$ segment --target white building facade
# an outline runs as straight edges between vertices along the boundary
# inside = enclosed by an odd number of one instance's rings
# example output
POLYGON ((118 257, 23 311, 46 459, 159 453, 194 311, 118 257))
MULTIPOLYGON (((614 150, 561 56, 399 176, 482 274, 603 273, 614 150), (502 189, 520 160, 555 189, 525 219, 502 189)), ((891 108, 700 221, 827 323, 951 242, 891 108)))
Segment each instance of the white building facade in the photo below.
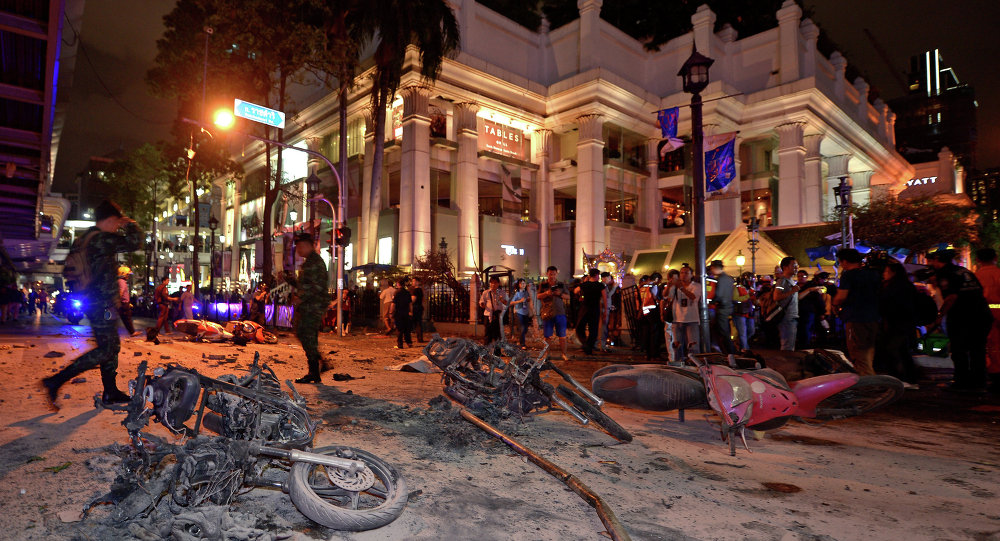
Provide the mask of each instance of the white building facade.
MULTIPOLYGON (((387 113, 385 157, 378 214, 367 208, 374 144, 368 73, 361 74, 349 101, 348 222, 355 234, 347 257, 355 264, 377 263, 405 265, 444 242, 462 273, 501 264, 529 276, 541 275, 548 265, 558 265, 563 276, 583 273, 583 253, 623 252, 671 246, 679 236, 690 235, 691 145, 661 157, 655 111, 680 105, 679 136, 690 136, 690 95, 683 93, 677 72, 694 48, 715 60, 703 98, 705 135, 737 132, 737 177, 727 195, 709 198, 705 208, 708 234, 741 230, 752 215, 759 218, 762 230, 827 222, 835 204, 832 189, 843 175, 850 178, 855 203, 900 192, 913 177, 913 167, 894 151, 894 115, 880 99, 870 104, 865 80, 846 81, 847 60, 837 52, 827 58, 816 50, 819 30, 791 0, 777 12, 778 27, 743 38, 728 26, 714 33, 715 14, 704 5, 691 18, 693 29, 652 51, 599 17, 602 0, 578 0, 580 18, 555 30, 530 31, 471 0, 453 2, 463 35, 460 53, 445 62, 435 83, 420 80, 416 52, 411 49, 399 94, 387 113), (367 219, 378 217, 377 239, 366 239, 367 219)), ((333 92, 304 108, 286 132, 286 142, 304 144, 336 159, 338 125, 337 98, 333 92)), ((239 280, 237 259, 254 259, 247 251, 263 246, 245 231, 260 205, 231 183, 227 207, 218 211, 231 254, 226 275, 239 280), (244 256, 235 255, 242 241, 244 256)), ((334 184, 326 166, 310 160, 305 171, 285 176, 294 185, 311 171, 322 177, 328 195, 334 184)), ((247 153, 248 179, 264 166, 263 155, 247 153)))

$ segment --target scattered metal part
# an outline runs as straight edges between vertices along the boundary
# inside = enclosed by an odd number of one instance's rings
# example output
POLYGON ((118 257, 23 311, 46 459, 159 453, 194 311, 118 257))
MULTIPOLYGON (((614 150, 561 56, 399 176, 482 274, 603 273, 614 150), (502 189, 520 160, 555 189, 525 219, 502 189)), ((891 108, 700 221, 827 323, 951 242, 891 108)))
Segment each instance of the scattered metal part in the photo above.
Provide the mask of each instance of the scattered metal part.
POLYGON ((479 414, 492 419, 505 418, 512 415, 521 416, 536 410, 549 410, 554 403, 585 425, 593 421, 617 439, 627 442, 632 440, 632 436, 598 408, 602 401, 588 391, 583 395, 591 398, 590 402, 568 387, 560 385, 558 394, 553 386, 542 379, 541 374, 546 370, 554 370, 576 389, 585 389, 566 372, 554 366, 547 358, 548 344, 535 356, 503 340, 484 346, 467 339, 457 338, 444 339, 435 334, 423 350, 426 358, 442 370, 446 395, 479 414))
POLYGON ((515 451, 564 483, 596 510, 610 537, 616 541, 630 541, 630 537, 626 529, 603 499, 577 478, 520 443, 477 417, 466 409, 461 409, 461 415, 480 428, 505 443, 515 451))

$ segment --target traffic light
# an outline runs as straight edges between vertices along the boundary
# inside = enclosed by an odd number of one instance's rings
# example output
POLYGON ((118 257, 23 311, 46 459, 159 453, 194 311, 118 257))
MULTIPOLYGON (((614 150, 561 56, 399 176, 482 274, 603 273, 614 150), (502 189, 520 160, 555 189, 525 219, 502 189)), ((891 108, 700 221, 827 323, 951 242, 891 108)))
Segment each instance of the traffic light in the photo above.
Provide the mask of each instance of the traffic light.
POLYGON ((351 229, 347 227, 340 227, 335 229, 335 245, 345 247, 350 245, 351 229))

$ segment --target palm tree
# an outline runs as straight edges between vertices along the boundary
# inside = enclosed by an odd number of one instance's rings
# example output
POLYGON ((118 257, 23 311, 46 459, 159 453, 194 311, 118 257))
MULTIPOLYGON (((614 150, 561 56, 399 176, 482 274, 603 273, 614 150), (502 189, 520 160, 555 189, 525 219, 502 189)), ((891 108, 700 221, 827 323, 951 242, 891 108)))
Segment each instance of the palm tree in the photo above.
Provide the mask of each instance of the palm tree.
POLYGON ((358 37, 370 37, 375 42, 373 85, 371 100, 374 117, 374 151, 368 215, 362 216, 362 229, 366 232, 367 250, 370 259, 375 252, 381 189, 381 175, 384 157, 385 119, 386 108, 391 102, 400 84, 407 47, 413 45, 418 49, 421 66, 420 73, 427 80, 434 80, 439 74, 444 58, 457 50, 460 43, 459 28, 454 12, 445 0, 373 0, 364 4, 348 18, 358 37))

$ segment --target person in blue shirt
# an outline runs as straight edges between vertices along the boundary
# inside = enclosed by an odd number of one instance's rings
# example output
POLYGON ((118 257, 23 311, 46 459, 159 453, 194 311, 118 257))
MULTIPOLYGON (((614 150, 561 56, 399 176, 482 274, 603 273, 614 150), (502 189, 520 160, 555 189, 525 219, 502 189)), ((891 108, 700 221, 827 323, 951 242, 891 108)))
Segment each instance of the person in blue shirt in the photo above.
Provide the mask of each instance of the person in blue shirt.
POLYGON ((526 280, 522 278, 517 280, 516 287, 516 291, 510 303, 516 316, 520 332, 519 339, 519 343, 523 350, 526 348, 526 334, 532 322, 533 309, 533 305, 529 289, 526 280))

